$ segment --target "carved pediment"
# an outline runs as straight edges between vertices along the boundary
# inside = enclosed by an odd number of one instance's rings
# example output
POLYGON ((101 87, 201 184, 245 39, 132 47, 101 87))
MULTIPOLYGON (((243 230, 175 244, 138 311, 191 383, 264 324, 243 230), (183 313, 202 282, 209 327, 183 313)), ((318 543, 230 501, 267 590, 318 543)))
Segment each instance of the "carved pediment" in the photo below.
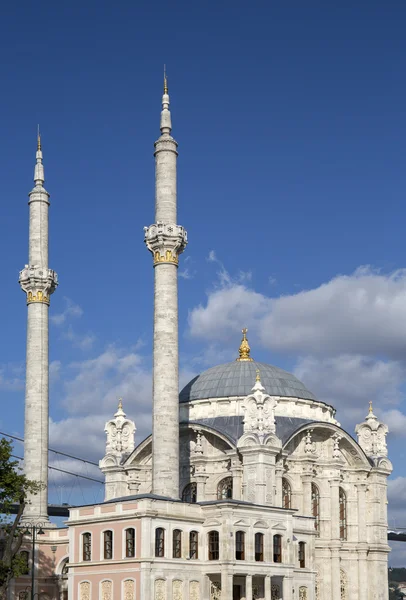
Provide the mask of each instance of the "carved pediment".
POLYGON ((274 530, 282 531, 286 531, 288 529, 281 523, 279 523, 272 526, 273 531, 274 530))
POLYGON ((208 520, 204 522, 203 526, 206 527, 216 527, 221 526, 221 522, 216 519, 212 518, 213 519, 208 519, 208 520))
POLYGON ((242 519, 240 519, 234 523, 234 526, 238 526, 249 527, 250 525, 249 523, 242 519))
POLYGON ((254 523, 253 527, 255 528, 262 529, 268 529, 269 527, 269 525, 264 521, 260 520, 255 523, 254 523))

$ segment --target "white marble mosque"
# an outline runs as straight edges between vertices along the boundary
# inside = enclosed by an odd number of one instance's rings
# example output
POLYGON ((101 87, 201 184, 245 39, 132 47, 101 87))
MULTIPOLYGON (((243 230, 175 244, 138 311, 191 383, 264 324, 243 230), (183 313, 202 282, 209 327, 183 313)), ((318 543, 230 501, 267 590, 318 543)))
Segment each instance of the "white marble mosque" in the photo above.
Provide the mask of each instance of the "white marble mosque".
MULTIPOLYGON (((315 397, 296 377, 280 368, 256 361, 244 328, 235 361, 213 367, 197 376, 179 393, 177 267, 188 240, 185 229, 177 224, 176 170, 177 144, 173 138, 166 77, 161 114, 161 134, 155 145, 156 175, 155 223, 145 228, 145 242, 152 255, 155 278, 154 301, 153 434, 135 445, 136 414, 126 416, 121 401, 114 416, 106 424, 106 452, 99 465, 105 477, 105 501, 96 505, 72 507, 65 529, 51 528, 41 542, 42 553, 54 558, 49 578, 37 564, 37 593, 42 600, 206 600, 388 600, 387 567, 387 478, 392 469, 386 446, 387 427, 374 415, 372 405, 363 423, 356 425, 356 439, 339 426, 335 408, 315 397)), ((56 275, 48 270, 47 257, 37 249, 21 277, 27 296, 29 315, 28 331, 29 349, 41 333, 42 356, 48 352, 47 318, 50 294, 56 286, 56 275), (42 274, 35 278, 34 271, 40 269, 42 274)), ((49 369, 47 361, 27 361, 26 432, 34 443, 42 438, 44 447, 29 460, 32 445, 26 445, 26 475, 45 478, 43 460, 48 439, 39 435, 48 417, 48 386, 39 389, 35 379, 49 369), (40 406, 42 420, 33 416, 40 406)), ((36 191, 30 202, 30 248, 38 244, 38 231, 47 227, 48 196, 43 190, 42 153, 36 157, 41 164, 40 177, 36 170, 36 191)), ((44 497, 32 499, 28 518, 44 518, 44 497)), ((12 587, 10 598, 16 598, 25 585, 22 577, 12 587)))

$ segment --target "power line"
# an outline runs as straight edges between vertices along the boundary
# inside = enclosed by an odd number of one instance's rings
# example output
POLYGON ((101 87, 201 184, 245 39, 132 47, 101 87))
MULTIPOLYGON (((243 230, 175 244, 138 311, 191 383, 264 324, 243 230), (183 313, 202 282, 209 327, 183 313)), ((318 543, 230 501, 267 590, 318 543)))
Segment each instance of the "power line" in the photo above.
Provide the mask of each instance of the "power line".
MULTIPOLYGON (((98 463, 97 463, 81 458, 53 449, 49 447, 48 450, 57 454, 59 454, 70 458, 76 460, 93 465, 99 467, 98 463)), ((11 435, 0 431, 0 435, 1 435, 20 441, 24 442, 24 438, 23 438, 16 436, 11 435)))
MULTIPOLYGON (((86 476, 75 473, 61 469, 48 465, 48 468, 57 471, 61 472, 77 477, 82 478, 99 483, 103 484, 105 483, 101 480, 100 480, 86 476)), ((19 456, 12 454, 11 456, 19 460, 23 460, 23 458, 19 456)))

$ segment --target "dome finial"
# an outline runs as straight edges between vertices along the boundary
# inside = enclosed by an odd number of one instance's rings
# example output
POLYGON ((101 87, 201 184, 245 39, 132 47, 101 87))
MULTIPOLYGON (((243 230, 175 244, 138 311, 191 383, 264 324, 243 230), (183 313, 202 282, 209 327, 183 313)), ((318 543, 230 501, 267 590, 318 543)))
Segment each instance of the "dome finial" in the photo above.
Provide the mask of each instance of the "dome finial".
POLYGON ((261 381, 260 376, 260 370, 258 369, 256 369, 256 382, 260 382, 261 381))
POLYGON ((246 335, 249 329, 245 328, 242 331, 243 336, 239 349, 239 358, 235 359, 238 361, 253 361, 253 360, 250 356, 250 348, 246 335))
POLYGON ((372 401, 373 400, 369 401, 369 414, 373 413, 372 401))

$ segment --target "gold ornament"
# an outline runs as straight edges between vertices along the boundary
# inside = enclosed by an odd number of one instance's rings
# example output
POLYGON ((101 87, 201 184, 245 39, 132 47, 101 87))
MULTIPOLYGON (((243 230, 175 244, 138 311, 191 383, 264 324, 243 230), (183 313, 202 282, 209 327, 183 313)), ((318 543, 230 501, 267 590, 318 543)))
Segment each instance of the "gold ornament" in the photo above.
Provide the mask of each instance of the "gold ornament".
POLYGON ((253 361, 253 360, 250 356, 250 348, 246 335, 248 330, 249 329, 245 328, 242 331, 243 334, 243 338, 240 345, 239 350, 239 358, 235 359, 238 361, 253 361))
POLYGON ((43 293, 42 291, 38 291, 35 296, 30 290, 27 295, 27 304, 36 303, 43 303, 49 305, 50 303, 50 298, 43 293))

